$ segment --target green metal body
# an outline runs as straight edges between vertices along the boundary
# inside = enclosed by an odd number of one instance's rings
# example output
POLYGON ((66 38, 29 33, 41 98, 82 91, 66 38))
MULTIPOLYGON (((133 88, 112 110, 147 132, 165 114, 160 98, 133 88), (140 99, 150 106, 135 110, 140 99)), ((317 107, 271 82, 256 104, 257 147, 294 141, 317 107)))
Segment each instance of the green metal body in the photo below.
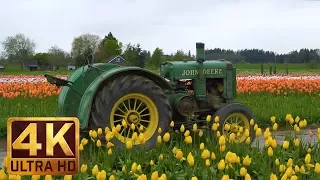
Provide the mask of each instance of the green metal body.
MULTIPOLYGON (((58 99, 57 116, 70 117, 78 117, 81 129, 86 129, 88 125, 91 107, 96 93, 101 85, 108 83, 120 76, 139 75, 148 78, 153 81, 159 86, 164 89, 168 99, 173 109, 173 118, 178 117, 187 120, 185 113, 178 112, 189 112, 193 113, 195 110, 208 109, 210 102, 208 103, 210 92, 208 95, 208 84, 218 82, 223 84, 223 90, 219 97, 225 103, 231 102, 236 96, 236 71, 230 62, 223 60, 205 60, 203 44, 197 44, 197 61, 184 61, 166 62, 161 65, 160 77, 159 75, 145 69, 137 67, 122 66, 114 64, 104 63, 100 63, 84 66, 77 69, 71 74, 67 80, 73 83, 63 86, 58 99), (180 80, 191 80, 193 93, 189 93, 189 89, 184 88, 185 84, 180 80), (185 110, 180 107, 187 103, 185 110)), ((219 104, 219 101, 212 101, 211 104, 219 104)))
POLYGON ((92 102, 94 98, 96 92, 99 87, 102 83, 106 83, 110 82, 116 78, 121 76, 132 75, 139 75, 150 78, 152 80, 158 85, 166 89, 171 90, 172 88, 170 84, 163 78, 156 74, 147 70, 137 67, 120 66, 114 64, 100 63, 98 64, 93 64, 91 68, 84 66, 77 69, 69 76, 67 80, 73 82, 73 84, 69 86, 63 86, 59 95, 58 101, 57 116, 60 117, 78 117, 80 122, 80 127, 83 129, 87 127, 91 108, 92 102))
POLYGON ((232 67, 232 65, 230 62, 221 60, 208 60, 203 63, 203 67, 202 71, 198 69, 200 69, 200 64, 195 61, 186 61, 168 62, 164 63, 161 67, 160 76, 170 80, 171 83, 174 87, 176 84, 175 80, 188 79, 193 79, 193 85, 195 96, 197 100, 203 100, 206 95, 206 79, 223 79, 224 88, 223 95, 226 99, 231 100, 236 97, 236 69, 232 67), (203 76, 199 78, 200 71, 203 73, 203 76))

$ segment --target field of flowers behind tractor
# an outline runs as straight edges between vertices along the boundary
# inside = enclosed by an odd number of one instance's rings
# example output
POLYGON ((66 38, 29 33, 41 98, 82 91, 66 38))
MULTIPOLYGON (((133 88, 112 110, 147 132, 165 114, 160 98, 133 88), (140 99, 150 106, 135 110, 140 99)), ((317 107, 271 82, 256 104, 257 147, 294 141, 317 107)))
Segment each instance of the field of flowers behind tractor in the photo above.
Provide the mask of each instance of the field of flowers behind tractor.
MULTIPOLYGON (((274 76, 238 75, 237 80, 237 91, 238 95, 235 101, 243 103, 251 108, 255 114, 260 125, 263 126, 268 124, 271 116, 277 116, 280 124, 284 122, 285 114, 290 113, 294 115, 298 115, 302 118, 308 119, 309 124, 320 122, 320 75, 298 74, 300 75, 280 75, 274 76)), ((6 129, 6 121, 8 117, 17 116, 55 116, 55 111, 57 103, 57 99, 60 89, 53 85, 48 83, 43 76, 0 76, 0 136, 4 137, 6 129)), ((57 76, 66 79, 68 76, 57 76)))
MULTIPOLYGON (((251 76, 239 75, 237 81, 237 88, 238 96, 236 100, 245 104, 253 110, 257 118, 250 121, 250 126, 254 127, 254 133, 247 129, 242 132, 246 137, 245 144, 236 144, 237 134, 232 133, 227 137, 221 135, 219 124, 219 117, 207 117, 207 122, 212 124, 209 130, 200 131, 195 124, 191 129, 187 129, 182 125, 178 131, 163 132, 158 129, 157 148, 149 150, 136 151, 133 145, 135 141, 140 141, 141 145, 145 143, 143 133, 133 135, 132 140, 126 142, 124 151, 118 151, 116 146, 113 142, 116 133, 126 126, 124 122, 118 127, 101 129, 89 132, 90 137, 82 139, 80 144, 81 172, 73 177, 65 176, 64 179, 96 179, 101 180, 110 179, 163 179, 190 179, 194 180, 201 179, 243 179, 247 180, 256 179, 269 179, 274 180, 281 179, 320 179, 320 165, 319 142, 310 143, 302 138, 301 130, 313 122, 317 122, 320 118, 319 104, 320 100, 320 76, 310 75, 270 76, 251 76), (286 135, 283 142, 277 140, 274 135, 280 126, 287 127, 292 131, 286 135), (97 139, 98 135, 104 135, 108 142, 105 148, 101 147, 101 141, 97 139), (250 145, 252 137, 263 137, 264 142, 257 141, 255 146, 250 145), (262 129, 262 125, 269 128, 262 129), (256 146, 263 146, 262 150, 256 146)), ((48 84, 42 76, 1 76, 0 81, 0 121, 1 135, 5 136, 7 118, 15 116, 54 116, 58 97, 60 89, 53 85, 48 84)), ((0 179, 7 177, 15 180, 21 177, 6 174, 6 170, 0 168, 0 179)), ((320 142, 320 128, 314 132, 320 142)), ((3 168, 7 167, 6 158, 4 158, 3 168)), ((40 176, 33 176, 32 179, 40 179, 40 176)), ((44 179, 53 179, 50 175, 44 179)), ((173 120, 169 126, 174 127, 173 120)), ((21 179, 31 179, 25 176, 21 179)))

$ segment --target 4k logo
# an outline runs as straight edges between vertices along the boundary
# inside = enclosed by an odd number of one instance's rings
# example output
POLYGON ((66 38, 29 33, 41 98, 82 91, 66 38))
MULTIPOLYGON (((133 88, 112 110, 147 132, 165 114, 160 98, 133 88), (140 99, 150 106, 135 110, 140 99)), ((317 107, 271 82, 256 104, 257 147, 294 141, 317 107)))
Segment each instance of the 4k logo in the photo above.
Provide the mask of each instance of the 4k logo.
POLYGON ((63 117, 56 118, 44 117, 38 117, 36 118, 9 118, 7 130, 8 152, 8 173, 12 174, 27 175, 45 175, 49 174, 53 175, 78 174, 79 158, 79 122, 77 118, 63 117))

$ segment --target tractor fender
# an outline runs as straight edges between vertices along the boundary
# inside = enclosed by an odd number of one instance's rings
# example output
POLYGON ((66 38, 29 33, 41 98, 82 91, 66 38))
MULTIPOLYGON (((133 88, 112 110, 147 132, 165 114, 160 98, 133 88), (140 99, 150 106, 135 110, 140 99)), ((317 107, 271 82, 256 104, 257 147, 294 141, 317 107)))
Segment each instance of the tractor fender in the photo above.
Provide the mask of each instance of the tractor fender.
POLYGON ((172 90, 173 88, 169 82, 165 79, 162 77, 154 73, 139 67, 126 67, 122 66, 107 71, 103 73, 94 80, 88 87, 84 93, 81 99, 78 111, 78 117, 81 123, 80 127, 83 129, 88 127, 89 120, 91 108, 94 98, 101 84, 110 82, 118 77, 122 76, 131 75, 137 75, 142 76, 148 78, 154 82, 156 84, 163 89, 165 89, 172 90))

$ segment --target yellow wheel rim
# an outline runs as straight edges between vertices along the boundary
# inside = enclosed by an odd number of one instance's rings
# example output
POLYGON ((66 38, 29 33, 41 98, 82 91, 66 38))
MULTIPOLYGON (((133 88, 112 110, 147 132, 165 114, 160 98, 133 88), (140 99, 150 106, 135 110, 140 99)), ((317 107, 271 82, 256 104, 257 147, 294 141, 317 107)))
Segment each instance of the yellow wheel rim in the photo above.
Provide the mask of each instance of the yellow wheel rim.
POLYGON ((223 134, 227 140, 228 139, 229 139, 231 133, 234 133, 236 136, 235 142, 238 143, 240 143, 246 140, 245 131, 247 129, 248 129, 250 134, 250 124, 248 118, 244 115, 240 113, 232 113, 232 114, 228 116, 225 120, 222 129, 223 127, 223 134), (227 124, 228 127, 229 125, 229 128, 225 128, 227 124), (241 131, 242 128, 242 133, 241 131))
MULTIPOLYGON (((128 140, 132 140, 132 135, 136 132, 138 136, 142 132, 144 135, 145 141, 149 140, 153 136, 156 131, 158 126, 159 118, 157 108, 154 102, 148 97, 142 94, 138 93, 132 93, 124 96, 120 98, 114 105, 111 111, 110 116, 110 124, 111 128, 116 127, 118 124, 121 125, 121 130, 115 135, 120 141, 124 143, 128 140), (122 126, 123 119, 126 123, 127 127, 122 126), (132 131, 132 123, 136 127, 132 131)), ((138 138, 134 143, 136 145, 141 143, 138 138)))

